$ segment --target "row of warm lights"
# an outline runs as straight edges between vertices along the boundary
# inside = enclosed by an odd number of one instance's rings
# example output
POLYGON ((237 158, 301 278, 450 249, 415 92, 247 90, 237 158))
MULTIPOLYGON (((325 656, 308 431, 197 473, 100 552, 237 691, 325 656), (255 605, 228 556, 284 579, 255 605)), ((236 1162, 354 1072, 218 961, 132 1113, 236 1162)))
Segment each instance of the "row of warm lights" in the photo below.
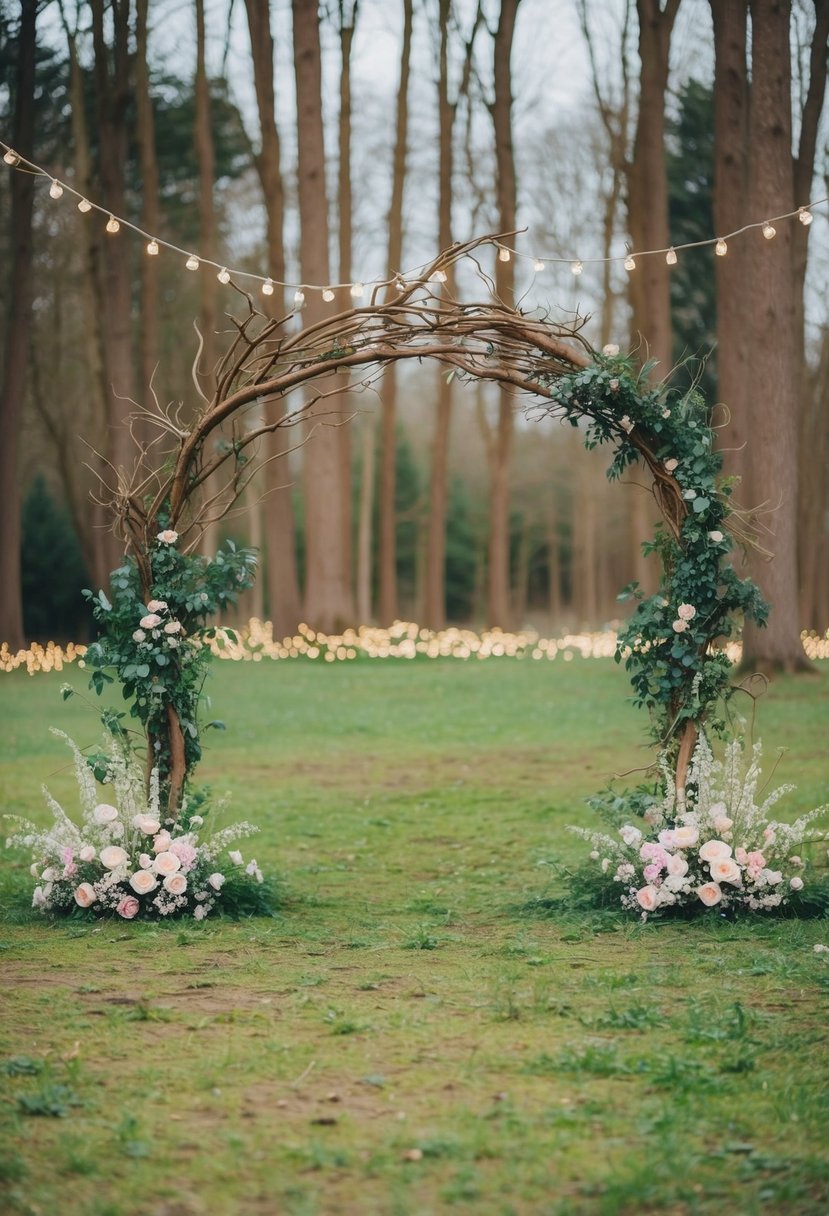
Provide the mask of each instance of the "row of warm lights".
MULTIPOLYGON (((583 273, 586 263, 622 262, 628 273, 636 269, 636 258, 664 254, 667 265, 677 265, 678 250, 713 245, 717 256, 726 256, 729 242, 723 236, 664 249, 630 252, 623 258, 575 259, 569 263, 572 274, 577 277, 583 273)), ((307 290, 319 290, 323 300, 330 303, 337 297, 333 286, 309 288, 305 285, 292 285, 243 271, 233 271, 240 277, 253 278, 261 282, 261 294, 272 296, 277 286, 295 286, 293 305, 297 311, 305 307, 307 290)), ((214 267, 218 265, 151 235, 146 246, 148 256, 158 256, 163 246, 185 257, 185 269, 197 272, 203 264, 214 267)), ((493 242, 498 250, 498 257, 501 262, 508 262, 514 257, 530 260, 536 273, 543 272, 549 265, 566 263, 567 259, 559 258, 544 259, 521 253, 498 242, 493 242)), ((95 209, 106 215, 106 210, 93 203, 56 178, 51 178, 50 197, 57 200, 68 190, 78 198, 78 208, 83 214, 95 209)), ((11 167, 19 168, 25 165, 28 170, 47 178, 51 176, 38 166, 23 158, 10 147, 1 143, 6 149, 3 159, 11 167)), ((109 213, 105 231, 111 234, 117 234, 124 225, 143 236, 148 235, 131 223, 109 213)), ((764 239, 773 240, 777 231, 770 219, 761 223, 748 224, 730 236, 736 236, 750 229, 761 228, 764 239)), ((795 217, 805 226, 812 224, 813 215, 809 207, 829 200, 823 199, 776 219, 795 217)), ((338 285, 347 288, 355 301, 363 298, 367 287, 362 281, 338 285)), ((231 272, 226 266, 220 266, 216 278, 224 285, 231 281, 231 272)), ((439 270, 431 275, 432 282, 446 282, 446 273, 439 270)), ((397 276, 397 290, 404 290, 407 285, 403 276, 397 276)))
MULTIPOLYGON (((408 622, 397 622, 388 629, 366 626, 335 635, 320 634, 301 624, 295 636, 274 640, 271 623, 253 618, 234 640, 220 630, 210 649, 218 658, 242 661, 282 660, 300 658, 330 662, 355 660, 359 657, 375 659, 455 658, 463 660, 507 657, 538 660, 612 658, 616 649, 616 633, 612 630, 563 634, 557 638, 543 638, 531 630, 509 633, 496 629, 480 632, 455 627, 436 632, 408 622)), ((64 648, 50 641, 45 647, 36 644, 12 654, 5 642, 0 647, 0 671, 9 672, 24 666, 29 674, 62 670, 65 665, 82 660, 87 647, 70 643, 64 648)), ((804 651, 810 660, 829 660, 829 629, 823 636, 809 630, 800 634, 804 651)), ((725 652, 733 663, 739 662, 742 652, 740 643, 729 643, 725 652)))

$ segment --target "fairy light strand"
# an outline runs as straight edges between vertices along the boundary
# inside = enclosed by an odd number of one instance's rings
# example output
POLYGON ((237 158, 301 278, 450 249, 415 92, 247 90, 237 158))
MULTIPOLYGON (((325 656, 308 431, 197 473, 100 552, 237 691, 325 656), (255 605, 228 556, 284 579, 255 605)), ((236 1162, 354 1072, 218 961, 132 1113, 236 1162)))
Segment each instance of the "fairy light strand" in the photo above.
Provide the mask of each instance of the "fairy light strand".
MULTIPOLYGON (((83 215, 94 211, 106 218, 106 231, 113 235, 126 228, 145 240, 145 253, 156 257, 162 248, 182 256, 186 270, 195 271, 205 268, 215 269, 217 280, 225 286, 233 277, 259 283, 262 294, 272 296, 277 287, 294 290, 294 309, 304 308, 307 291, 320 292, 324 302, 334 302, 337 290, 348 290, 354 302, 358 304, 367 291, 388 284, 386 279, 317 284, 276 280, 271 276, 234 268, 178 246, 172 242, 146 231, 131 221, 90 200, 72 186, 16 152, 11 146, 0 140, 4 163, 10 168, 44 178, 50 182, 49 194, 55 201, 67 194, 77 200, 77 208, 83 215)), ((629 249, 623 254, 600 257, 546 256, 528 254, 497 240, 492 240, 499 261, 507 264, 512 258, 531 262, 534 273, 539 274, 550 266, 568 266, 573 276, 579 278, 586 267, 620 263, 628 273, 634 273, 639 258, 662 256, 670 267, 677 264, 679 252, 712 246, 717 257, 726 256, 730 240, 757 229, 770 242, 777 234, 776 224, 796 217, 805 228, 812 224, 814 209, 829 202, 829 197, 822 197, 797 207, 791 211, 746 224, 728 233, 698 240, 649 250, 629 249)), ((399 289, 405 289, 408 280, 413 283, 418 273, 432 263, 427 262, 394 277, 399 289)), ((437 282, 446 282, 445 272, 437 271, 430 277, 437 282)))

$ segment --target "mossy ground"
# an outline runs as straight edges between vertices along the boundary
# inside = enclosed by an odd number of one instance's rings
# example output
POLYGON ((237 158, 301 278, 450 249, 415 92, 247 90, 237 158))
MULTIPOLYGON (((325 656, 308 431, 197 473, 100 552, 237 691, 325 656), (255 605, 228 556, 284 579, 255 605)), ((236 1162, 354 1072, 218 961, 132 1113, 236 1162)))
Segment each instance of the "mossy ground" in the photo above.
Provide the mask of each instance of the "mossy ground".
MULTIPOLYGON (((829 938, 827 921, 760 920, 729 923, 713 914, 694 923, 641 925, 609 915, 543 916, 543 898, 553 890, 545 860, 578 858, 583 845, 564 830, 568 822, 587 822, 582 800, 614 774, 647 762, 642 717, 627 705, 625 676, 609 661, 529 661, 216 664, 212 681, 213 710, 230 728, 213 736, 199 776, 218 793, 232 793, 230 817, 257 820, 263 833, 243 847, 282 880, 283 904, 274 920, 162 925, 44 921, 27 911, 31 882, 23 859, 4 859, 0 936, 2 967, 0 1208, 9 1212, 96 1216, 420 1216, 448 1212, 501 1216, 722 1216, 817 1216, 829 1210, 827 1005, 829 957, 812 949, 829 938)), ((45 728, 56 723, 84 744, 97 740, 95 718, 77 701, 59 704, 60 677, 15 674, 0 681, 0 772, 4 809, 42 817, 41 781, 74 806, 64 747, 45 728)), ((758 709, 758 728, 769 749, 789 748, 775 779, 797 781, 791 812, 828 801, 826 679, 777 681, 758 709)))

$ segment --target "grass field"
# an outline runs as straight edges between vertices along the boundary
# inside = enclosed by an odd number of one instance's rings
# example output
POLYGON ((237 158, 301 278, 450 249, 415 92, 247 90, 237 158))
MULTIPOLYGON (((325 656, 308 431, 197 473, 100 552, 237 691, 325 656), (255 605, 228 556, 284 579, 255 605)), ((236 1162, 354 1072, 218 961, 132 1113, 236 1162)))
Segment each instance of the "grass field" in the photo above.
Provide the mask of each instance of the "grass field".
MULTIPOLYGON (((228 818, 251 818, 264 829, 244 850, 282 878, 283 904, 274 920, 166 925, 47 922, 26 910, 31 886, 25 859, 3 859, 0 940, 2 963, 0 1211, 68 1216, 428 1216, 433 1213, 559 1216, 825 1216, 829 1208, 827 1008, 829 957, 812 947, 829 941, 827 921, 726 921, 714 914, 696 923, 642 925, 606 915, 550 915, 543 901, 555 888, 548 862, 575 859, 583 848, 564 825, 588 821, 582 802, 613 774, 645 763, 643 717, 626 704, 626 678, 610 661, 486 661, 217 664, 212 681, 213 710, 230 728, 214 738, 199 777, 233 799, 228 818)), ((55 723, 84 744, 96 741, 95 720, 77 700, 62 706, 57 690, 68 674, 32 677, 0 676, 0 784, 4 809, 45 818, 39 787, 45 779, 58 797, 71 795, 65 749, 45 728, 55 723)), ((829 703, 825 678, 777 682, 758 708, 758 729, 769 749, 789 748, 774 779, 797 781, 791 813, 829 800, 829 703)))

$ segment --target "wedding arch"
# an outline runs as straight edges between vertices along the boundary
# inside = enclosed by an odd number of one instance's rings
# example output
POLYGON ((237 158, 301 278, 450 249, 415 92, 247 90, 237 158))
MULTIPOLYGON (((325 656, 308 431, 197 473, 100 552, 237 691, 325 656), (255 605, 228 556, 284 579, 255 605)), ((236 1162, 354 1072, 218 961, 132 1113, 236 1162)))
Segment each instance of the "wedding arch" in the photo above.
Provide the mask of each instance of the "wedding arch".
POLYGON ((582 428, 587 447, 606 444, 612 452, 608 475, 615 478, 635 462, 648 473, 661 520, 648 547, 662 564, 658 594, 645 598, 635 585, 625 590, 639 602, 619 638, 616 658, 629 669, 636 703, 650 711, 654 736, 669 761, 677 789, 683 789, 702 722, 716 729, 719 707, 729 692, 731 666, 721 642, 738 634, 745 617, 763 622, 767 609, 753 583, 740 579, 727 559, 735 538, 729 486, 720 483, 721 459, 715 451, 711 410, 695 391, 673 394, 614 346, 595 352, 583 335, 583 321, 563 325, 531 316, 490 296, 485 302, 460 302, 445 287, 459 261, 471 260, 482 283, 493 287, 480 262, 483 249, 506 238, 486 236, 446 249, 415 278, 399 279, 375 286, 368 304, 327 316, 314 315, 299 332, 289 325, 293 312, 278 320, 263 315, 244 292, 245 317, 233 320, 232 340, 218 367, 215 393, 192 416, 154 402, 138 410, 131 422, 137 455, 132 469, 111 469, 105 497, 126 552, 125 565, 113 574, 113 604, 102 591, 90 597, 105 630, 86 656, 99 691, 113 666, 148 734, 148 762, 157 765, 168 810, 174 815, 198 755, 200 678, 184 679, 180 662, 156 651, 154 661, 130 611, 165 603, 165 582, 186 580, 184 631, 193 633, 232 596, 228 585, 242 585, 252 577, 250 554, 229 548, 212 563, 196 557, 202 531, 226 512, 261 465, 256 446, 271 431, 325 418, 325 400, 342 391, 342 372, 351 375, 350 391, 368 387, 388 363, 433 358, 461 379, 482 379, 510 387, 537 416, 552 416, 582 428), (305 389, 302 406, 295 408, 296 390, 305 389), (126 610, 119 615, 119 595, 126 598, 126 610), (263 419, 264 404, 276 413, 263 419))

